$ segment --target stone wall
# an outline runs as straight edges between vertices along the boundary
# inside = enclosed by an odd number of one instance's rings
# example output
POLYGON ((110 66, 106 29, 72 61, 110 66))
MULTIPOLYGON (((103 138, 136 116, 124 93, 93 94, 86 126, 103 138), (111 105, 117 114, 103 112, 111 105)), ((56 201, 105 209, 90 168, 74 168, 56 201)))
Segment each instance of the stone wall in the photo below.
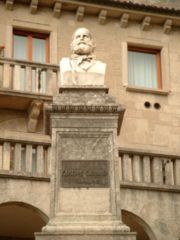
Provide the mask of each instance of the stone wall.
MULTIPOLYGON (((50 33, 50 62, 58 65, 59 59, 70 54, 69 45, 73 31, 78 27, 84 26, 90 29, 95 37, 97 45, 96 54, 98 58, 107 63, 106 85, 110 88, 110 94, 116 97, 118 101, 126 107, 126 111, 118 146, 140 149, 152 150, 179 154, 180 113, 179 108, 179 73, 180 53, 179 32, 178 28, 174 28, 170 34, 164 34, 161 26, 153 23, 148 31, 142 31, 140 22, 132 22, 130 21, 127 28, 121 28, 118 19, 108 18, 105 25, 99 25, 97 17, 90 15, 85 15, 83 22, 76 21, 76 17, 74 12, 62 11, 61 16, 59 19, 53 17, 50 9, 40 8, 37 14, 33 15, 29 13, 29 8, 16 4, 13 11, 5 11, 5 7, 4 3, 0 2, 0 11, 1 19, 0 30, 3 34, 0 37, 0 44, 5 45, 5 57, 12 57, 12 28, 16 28, 50 33), (132 43, 154 47, 164 48, 164 54, 162 58, 163 72, 163 82, 167 95, 163 95, 158 92, 154 93, 150 91, 146 93, 139 89, 129 91, 127 87, 127 77, 126 73, 127 67, 126 51, 127 43, 132 43), (145 102, 149 102, 152 106, 147 109, 144 105, 145 102), (160 110, 154 107, 155 102, 160 104, 160 110)), ((19 124, 12 116, 8 115, 9 119, 4 120, 4 116, 0 115, 0 128, 7 126, 9 120, 9 124, 19 124)), ((38 131, 43 131, 40 126, 38 131)), ((18 127, 13 128, 18 131, 18 127)))

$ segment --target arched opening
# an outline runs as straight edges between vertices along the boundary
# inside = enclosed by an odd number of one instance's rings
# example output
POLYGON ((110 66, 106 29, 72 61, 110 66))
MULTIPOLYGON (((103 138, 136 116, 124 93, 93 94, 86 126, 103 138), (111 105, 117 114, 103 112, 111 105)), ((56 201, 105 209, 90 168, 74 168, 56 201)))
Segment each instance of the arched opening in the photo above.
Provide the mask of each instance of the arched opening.
POLYGON ((4 203, 0 205, 0 240, 34 240, 34 232, 40 232, 43 226, 47 224, 48 218, 46 215, 36 208, 30 205, 24 203, 18 202, 7 202, 9 203, 4 203))
POLYGON ((154 234, 146 222, 136 215, 128 211, 124 210, 122 210, 122 220, 126 225, 130 227, 131 231, 136 232, 137 232, 137 240, 157 240, 154 234))

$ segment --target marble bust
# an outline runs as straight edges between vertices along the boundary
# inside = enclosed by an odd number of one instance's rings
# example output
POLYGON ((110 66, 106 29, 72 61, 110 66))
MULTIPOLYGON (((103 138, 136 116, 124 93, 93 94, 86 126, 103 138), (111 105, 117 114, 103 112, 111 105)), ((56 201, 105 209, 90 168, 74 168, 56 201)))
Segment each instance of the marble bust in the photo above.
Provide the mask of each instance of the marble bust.
POLYGON ((89 30, 85 28, 78 28, 74 33, 72 37, 71 48, 71 50, 72 54, 70 58, 62 58, 60 62, 60 84, 61 86, 66 85, 100 85, 104 85, 104 78, 105 74, 106 64, 100 61, 96 60, 96 56, 94 54, 95 47, 96 47, 92 36, 89 30))

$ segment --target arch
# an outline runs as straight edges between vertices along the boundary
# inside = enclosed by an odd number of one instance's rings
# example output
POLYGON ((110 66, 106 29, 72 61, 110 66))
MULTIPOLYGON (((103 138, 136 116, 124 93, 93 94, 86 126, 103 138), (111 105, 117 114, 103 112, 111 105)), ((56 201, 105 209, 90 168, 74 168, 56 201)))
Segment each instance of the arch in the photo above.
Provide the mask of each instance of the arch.
POLYGON ((137 232, 137 240, 157 240, 157 237, 156 239, 155 235, 152 230, 146 222, 141 218, 133 213, 126 210, 122 209, 122 220, 124 223, 130 227, 131 231, 137 232))
POLYGON ((0 240, 3 239, 19 239, 17 238, 24 239, 33 240, 34 238, 34 232, 40 232, 42 228, 46 224, 48 220, 48 216, 39 209, 29 204, 22 202, 14 202, 10 201, 12 202, 7 202, 0 204, 0 240))

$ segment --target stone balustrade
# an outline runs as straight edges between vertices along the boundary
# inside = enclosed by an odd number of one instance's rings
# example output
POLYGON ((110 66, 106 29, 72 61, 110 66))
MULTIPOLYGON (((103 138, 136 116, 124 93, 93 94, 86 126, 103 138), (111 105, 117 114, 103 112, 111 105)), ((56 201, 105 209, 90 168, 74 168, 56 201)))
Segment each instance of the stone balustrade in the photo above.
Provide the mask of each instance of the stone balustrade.
POLYGON ((0 61, 0 88, 2 88, 12 90, 32 93, 37 94, 44 94, 51 95, 54 93, 56 93, 57 89, 59 69, 58 65, 48 64, 41 64, 41 63, 18 60, 7 58, 2 58, 1 56, 0 61))
POLYGON ((163 185, 180 186, 180 156, 170 155, 151 153, 147 153, 139 151, 133 150, 119 149, 120 157, 120 178, 122 182, 144 183, 145 184, 163 185))
POLYGON ((15 142, 13 139, 12 141, 8 140, 4 140, 4 142, 1 138, 0 143, 0 175, 3 174, 23 176, 32 177, 30 176, 39 177, 49 177, 50 169, 50 145, 36 142, 15 142))
MULTIPOLYGON (((144 184, 149 185, 180 186, 180 156, 160 154, 154 153, 147 153, 134 150, 121 149, 119 150, 120 158, 119 156, 120 168, 120 175, 121 183, 136 184, 144 184)), ((28 177, 31 176, 39 177, 40 176, 49 177, 50 173, 50 152, 51 150, 50 139, 43 143, 42 141, 37 141, 37 142, 22 140, 17 141, 13 138, 12 140, 8 139, 7 140, 0 138, 0 177, 2 173, 3 174, 13 175, 24 176, 28 177)))

